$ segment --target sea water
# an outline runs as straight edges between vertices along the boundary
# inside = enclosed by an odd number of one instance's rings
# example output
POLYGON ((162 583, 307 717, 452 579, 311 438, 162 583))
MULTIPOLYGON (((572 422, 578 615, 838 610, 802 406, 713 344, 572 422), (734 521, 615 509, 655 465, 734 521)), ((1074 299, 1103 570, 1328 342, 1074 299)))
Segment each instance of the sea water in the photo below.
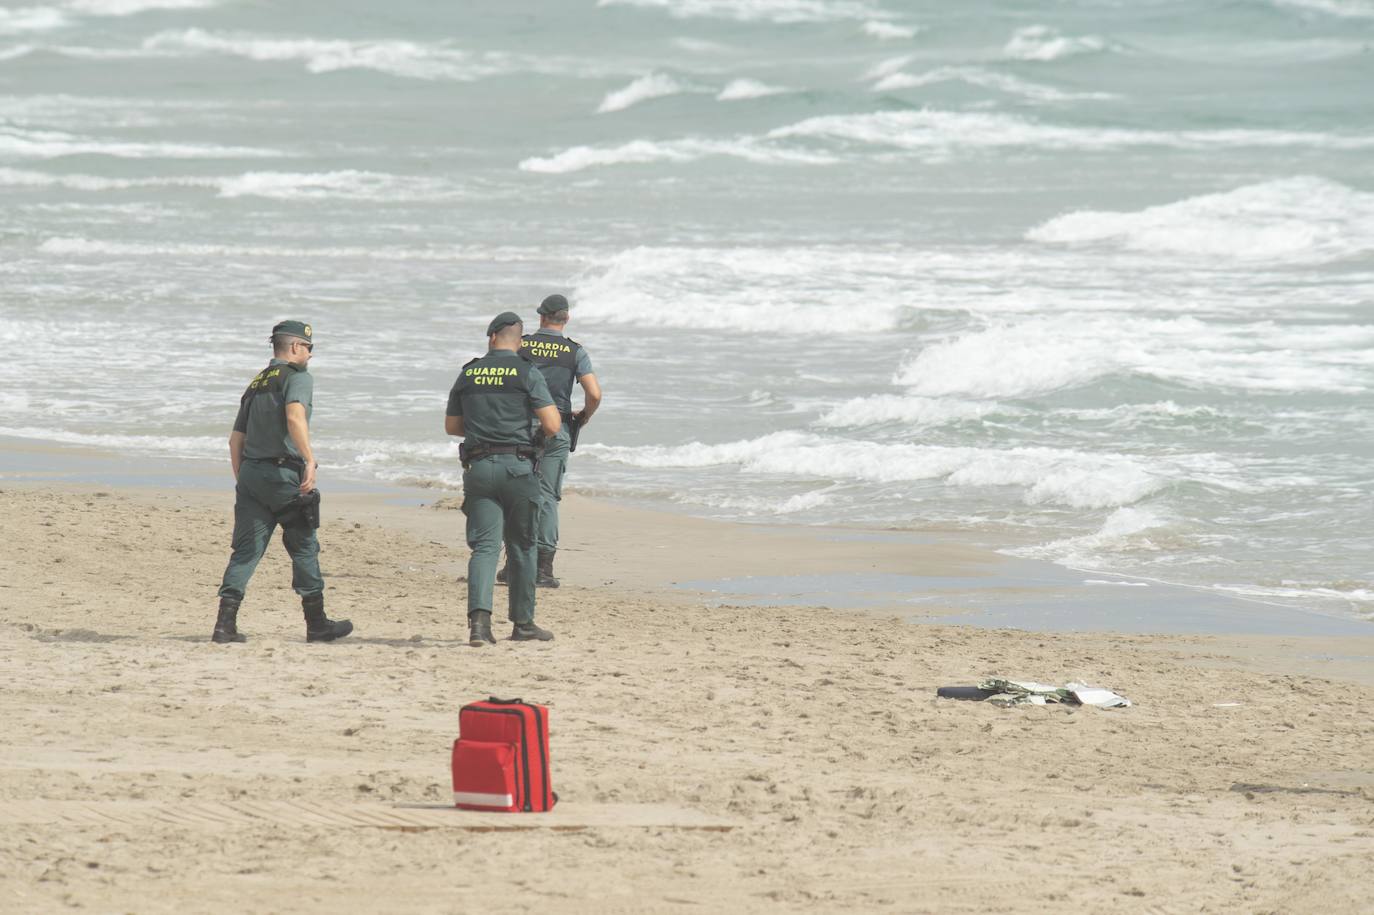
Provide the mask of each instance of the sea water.
POLYGON ((735 520, 947 530, 1029 557, 1280 600, 1362 618, 1374 609, 1374 0, 1176 0, 920 3, 891 0, 392 0, 23 0, 0 8, 0 434, 220 462, 241 389, 265 360, 270 325, 291 316, 316 328, 314 431, 323 477, 457 487, 462 475, 441 423, 447 390, 493 314, 563 291, 575 302, 569 334, 587 345, 607 397, 571 465, 570 490, 735 520))

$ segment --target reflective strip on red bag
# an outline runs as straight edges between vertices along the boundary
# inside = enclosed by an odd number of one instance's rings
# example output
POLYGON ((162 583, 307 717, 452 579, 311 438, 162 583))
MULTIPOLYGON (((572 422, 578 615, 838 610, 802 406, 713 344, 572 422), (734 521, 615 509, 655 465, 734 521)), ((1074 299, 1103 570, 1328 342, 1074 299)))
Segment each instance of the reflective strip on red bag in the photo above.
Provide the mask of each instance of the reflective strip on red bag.
POLYGON ((508 808, 515 806, 514 796, 510 794, 493 794, 473 792, 464 792, 454 791, 454 804, 489 807, 508 808))

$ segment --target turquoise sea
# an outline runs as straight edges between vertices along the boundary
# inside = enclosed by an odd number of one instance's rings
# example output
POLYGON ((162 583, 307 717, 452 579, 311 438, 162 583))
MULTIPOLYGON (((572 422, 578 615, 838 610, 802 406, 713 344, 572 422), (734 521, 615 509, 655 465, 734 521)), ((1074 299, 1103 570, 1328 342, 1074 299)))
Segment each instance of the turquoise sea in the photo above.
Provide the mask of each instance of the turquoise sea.
POLYGON ((0 5, 0 434, 221 462, 239 391, 266 358, 266 332, 281 317, 305 318, 317 329, 315 432, 323 477, 458 486, 456 447, 441 432, 446 391, 493 314, 563 290, 575 302, 570 334, 588 346, 607 397, 574 462, 569 488, 602 497, 739 520, 949 530, 1019 555, 1374 619, 1374 0, 1080 0, 951 4, 863 0, 392 0, 24 0, 0 5))

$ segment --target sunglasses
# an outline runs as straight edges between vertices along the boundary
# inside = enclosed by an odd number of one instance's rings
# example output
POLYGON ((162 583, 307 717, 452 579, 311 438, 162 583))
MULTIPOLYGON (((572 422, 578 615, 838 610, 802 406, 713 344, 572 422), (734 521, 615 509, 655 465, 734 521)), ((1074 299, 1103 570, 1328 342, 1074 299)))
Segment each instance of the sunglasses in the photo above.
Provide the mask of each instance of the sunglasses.
POLYGON ((313 352, 313 343, 300 340, 295 340, 292 344, 303 346, 307 349, 308 352, 313 352))

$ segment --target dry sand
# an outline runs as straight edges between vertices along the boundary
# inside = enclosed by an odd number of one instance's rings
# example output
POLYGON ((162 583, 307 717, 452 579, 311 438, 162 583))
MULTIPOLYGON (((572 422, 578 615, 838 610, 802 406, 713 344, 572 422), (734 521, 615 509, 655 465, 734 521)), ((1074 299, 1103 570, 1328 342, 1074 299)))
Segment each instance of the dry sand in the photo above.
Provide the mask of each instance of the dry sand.
POLYGON ((462 514, 441 507, 392 505, 366 496, 327 503, 322 556, 330 615, 352 617, 358 633, 339 644, 307 645, 284 553, 275 543, 255 577, 239 621, 250 642, 221 647, 208 642, 231 523, 230 493, 5 484, 0 508, 0 912, 373 911, 498 912, 1374 912, 1374 640, 1041 634, 900 622, 875 615, 820 609, 714 607, 664 582, 752 570, 939 568, 980 575, 989 559, 965 548, 833 543, 817 536, 658 516, 572 499, 560 569, 568 586, 540 594, 538 620, 558 633, 554 644, 469 649, 464 640, 462 514), (497 816, 447 811, 449 750, 462 703, 495 694, 550 706, 554 783, 564 802, 554 814, 497 816), (971 683, 987 673, 1112 686, 1136 701, 1132 709, 1012 708, 933 699, 937 685, 971 683))

